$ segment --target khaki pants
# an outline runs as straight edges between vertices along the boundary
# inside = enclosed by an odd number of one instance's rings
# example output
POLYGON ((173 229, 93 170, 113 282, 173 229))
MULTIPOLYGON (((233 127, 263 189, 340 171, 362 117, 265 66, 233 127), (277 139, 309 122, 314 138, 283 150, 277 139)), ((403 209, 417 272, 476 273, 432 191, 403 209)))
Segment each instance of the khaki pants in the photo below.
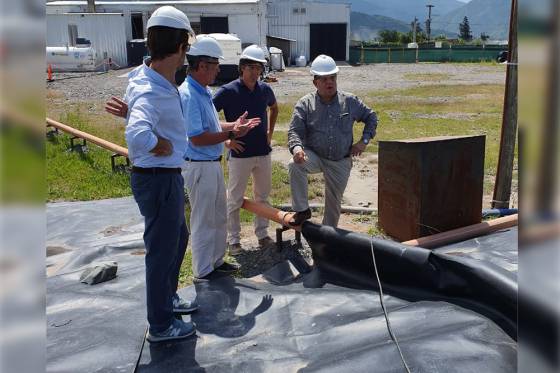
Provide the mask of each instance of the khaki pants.
POLYGON ((191 210, 190 221, 193 276, 202 277, 208 274, 223 263, 226 247, 227 228, 226 205, 226 192, 221 162, 186 162, 182 172, 190 202, 191 210))
MULTIPOLYGON (((228 164, 229 168, 228 191, 227 199, 228 223, 228 240, 229 244, 235 244, 240 243, 240 210, 250 175, 253 175, 253 193, 255 201, 268 204, 268 199, 271 189, 271 154, 264 156, 258 156, 246 158, 240 158, 230 157, 228 164)), ((256 216, 254 220, 254 232, 258 239, 268 236, 268 232, 269 220, 256 216)))
POLYGON ((342 197, 347 184, 352 166, 352 161, 351 156, 338 161, 333 161, 321 158, 309 149, 305 149, 305 153, 308 158, 303 164, 295 164, 292 159, 288 165, 292 198, 292 208, 296 211, 302 211, 309 208, 308 199, 308 185, 307 174, 323 173, 325 181, 325 208, 322 224, 337 227, 340 215, 342 197))

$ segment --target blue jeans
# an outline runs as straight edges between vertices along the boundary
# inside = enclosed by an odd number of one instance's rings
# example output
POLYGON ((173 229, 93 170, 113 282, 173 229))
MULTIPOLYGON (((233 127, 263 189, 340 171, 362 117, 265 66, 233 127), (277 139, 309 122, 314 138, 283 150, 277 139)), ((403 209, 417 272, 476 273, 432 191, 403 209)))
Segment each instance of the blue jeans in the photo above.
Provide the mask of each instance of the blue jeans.
POLYGON ((180 173, 158 174, 141 174, 132 172, 131 177, 131 186, 134 197, 145 220, 145 230, 143 235, 146 251, 145 261, 146 275, 147 314, 151 333, 162 332, 170 326, 174 318, 172 302, 172 297, 177 291, 180 267, 184 257, 188 241, 188 231, 186 225, 184 211, 185 202, 184 197, 184 182, 180 173))

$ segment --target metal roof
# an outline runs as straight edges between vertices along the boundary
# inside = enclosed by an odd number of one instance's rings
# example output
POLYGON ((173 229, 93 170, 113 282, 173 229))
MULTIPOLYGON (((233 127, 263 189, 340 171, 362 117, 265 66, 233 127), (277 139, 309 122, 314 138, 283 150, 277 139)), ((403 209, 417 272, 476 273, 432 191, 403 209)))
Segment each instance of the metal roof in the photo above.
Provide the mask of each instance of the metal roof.
MULTIPOLYGON (((128 1, 96 1, 95 5, 203 5, 226 4, 253 4, 258 3, 262 0, 184 0, 166 1, 162 0, 150 1, 134 1, 130 0, 128 1)), ((46 2, 46 6, 72 6, 87 5, 87 1, 68 1, 61 0, 57 1, 46 2)))

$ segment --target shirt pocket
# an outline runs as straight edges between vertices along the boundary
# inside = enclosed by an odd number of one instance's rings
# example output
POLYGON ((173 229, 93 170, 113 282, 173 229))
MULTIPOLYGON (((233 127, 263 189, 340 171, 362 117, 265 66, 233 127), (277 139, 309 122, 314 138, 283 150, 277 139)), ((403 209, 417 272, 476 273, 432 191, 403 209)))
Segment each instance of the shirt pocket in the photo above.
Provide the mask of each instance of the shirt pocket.
POLYGON ((351 133, 353 129, 353 125, 354 121, 352 117, 348 111, 344 111, 340 113, 338 117, 339 125, 340 130, 345 134, 351 133))

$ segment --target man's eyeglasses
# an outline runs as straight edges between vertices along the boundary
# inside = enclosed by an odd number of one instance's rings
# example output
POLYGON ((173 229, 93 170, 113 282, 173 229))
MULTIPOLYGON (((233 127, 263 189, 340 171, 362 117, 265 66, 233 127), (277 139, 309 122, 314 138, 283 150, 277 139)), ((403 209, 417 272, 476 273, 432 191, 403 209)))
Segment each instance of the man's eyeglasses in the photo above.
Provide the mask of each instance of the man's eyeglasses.
POLYGON ((247 64, 246 67, 252 70, 261 71, 263 70, 263 66, 259 64, 247 64))
POLYGON ((219 61, 207 60, 201 60, 201 62, 204 62, 208 64, 214 65, 218 65, 219 63, 219 61))

